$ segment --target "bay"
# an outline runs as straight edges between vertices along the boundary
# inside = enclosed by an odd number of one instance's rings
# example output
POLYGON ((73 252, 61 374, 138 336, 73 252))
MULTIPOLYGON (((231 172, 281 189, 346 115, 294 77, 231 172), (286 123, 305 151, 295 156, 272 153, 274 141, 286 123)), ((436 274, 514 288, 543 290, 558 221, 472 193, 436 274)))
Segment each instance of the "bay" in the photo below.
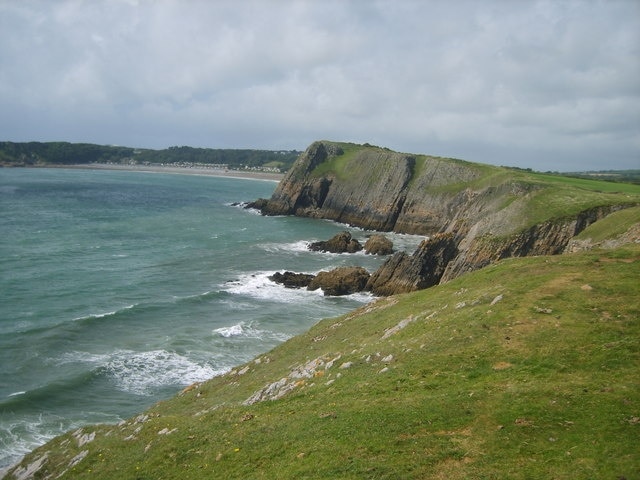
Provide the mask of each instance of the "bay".
MULTIPOLYGON (((384 259, 361 254, 343 255, 309 252, 307 242, 326 239, 346 229, 363 242, 367 233, 328 221, 288 217, 266 217, 233 204, 271 195, 277 183, 263 180, 137 172, 58 169, 0 169, 0 470, 54 436, 87 423, 118 422, 179 391, 183 386, 219 375, 305 330, 322 318, 337 316, 373 299, 364 293, 343 297, 324 297, 321 292, 287 289, 268 281, 267 276, 283 270, 312 273, 344 265, 361 265, 373 272, 384 259)), ((390 234, 397 248, 412 250, 421 238, 390 234)))

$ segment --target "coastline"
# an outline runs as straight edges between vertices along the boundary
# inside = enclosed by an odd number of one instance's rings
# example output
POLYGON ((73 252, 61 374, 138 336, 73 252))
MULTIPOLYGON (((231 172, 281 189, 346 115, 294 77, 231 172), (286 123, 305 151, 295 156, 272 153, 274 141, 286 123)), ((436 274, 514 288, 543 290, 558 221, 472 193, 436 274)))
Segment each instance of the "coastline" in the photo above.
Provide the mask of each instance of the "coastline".
POLYGON ((247 170, 232 170, 216 168, 188 167, 183 167, 159 165, 131 165, 109 164, 66 164, 62 165, 45 165, 27 168, 56 168, 79 169, 108 170, 130 171, 135 172, 158 173, 190 175, 212 176, 234 178, 249 180, 258 180, 279 182, 285 175, 281 173, 275 173, 247 170))

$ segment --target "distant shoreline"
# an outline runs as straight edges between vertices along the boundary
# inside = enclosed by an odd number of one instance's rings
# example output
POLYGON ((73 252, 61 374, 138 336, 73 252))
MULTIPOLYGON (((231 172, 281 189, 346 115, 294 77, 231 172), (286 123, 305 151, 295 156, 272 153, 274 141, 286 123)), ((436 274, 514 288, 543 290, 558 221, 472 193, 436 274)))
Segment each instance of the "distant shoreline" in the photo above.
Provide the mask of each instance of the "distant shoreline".
POLYGON ((234 170, 215 168, 189 167, 184 167, 157 165, 131 165, 109 164, 78 164, 46 165, 26 168, 55 168, 78 169, 107 170, 113 170, 139 172, 176 174, 210 176, 234 178, 252 180, 259 180, 279 182, 284 176, 284 174, 247 170, 234 170))

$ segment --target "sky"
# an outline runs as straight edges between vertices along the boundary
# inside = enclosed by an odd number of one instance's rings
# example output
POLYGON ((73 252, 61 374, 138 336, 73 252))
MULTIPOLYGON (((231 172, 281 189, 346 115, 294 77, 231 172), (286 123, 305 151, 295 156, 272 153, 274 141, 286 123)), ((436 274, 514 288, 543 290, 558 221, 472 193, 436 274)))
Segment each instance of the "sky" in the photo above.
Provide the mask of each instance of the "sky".
POLYGON ((640 168, 640 0, 483 0, 0 0, 0 141, 67 141, 159 149, 174 146, 303 150, 315 139, 375 144, 402 152, 427 154, 544 171, 572 171, 640 168))

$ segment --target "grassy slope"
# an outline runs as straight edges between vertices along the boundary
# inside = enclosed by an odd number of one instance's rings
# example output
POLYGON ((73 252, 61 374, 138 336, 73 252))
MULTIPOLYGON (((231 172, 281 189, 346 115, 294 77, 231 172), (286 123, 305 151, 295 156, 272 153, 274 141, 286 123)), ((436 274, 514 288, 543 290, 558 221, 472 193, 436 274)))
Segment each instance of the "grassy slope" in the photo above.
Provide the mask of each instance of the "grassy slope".
POLYGON ((640 296, 637 283, 640 271, 640 244, 617 249, 562 256, 510 259, 432 289, 380 300, 340 318, 321 321, 306 334, 294 338, 242 369, 215 379, 150 409, 145 416, 117 426, 86 427, 81 434, 96 434, 94 440, 78 447, 80 435, 60 437, 31 455, 31 462, 48 452, 45 468, 68 470, 66 478, 241 479, 330 478, 563 479, 640 477, 640 385, 639 372, 640 296), (280 399, 244 406, 240 403, 257 390, 288 375, 297 366, 315 359, 336 360, 331 368, 320 364, 311 378, 298 379, 294 390, 280 399), (86 456, 72 467, 70 459, 86 450, 86 456), (353 362, 349 368, 339 368, 346 362, 353 362), (392 327, 407 324, 393 333, 392 327))

